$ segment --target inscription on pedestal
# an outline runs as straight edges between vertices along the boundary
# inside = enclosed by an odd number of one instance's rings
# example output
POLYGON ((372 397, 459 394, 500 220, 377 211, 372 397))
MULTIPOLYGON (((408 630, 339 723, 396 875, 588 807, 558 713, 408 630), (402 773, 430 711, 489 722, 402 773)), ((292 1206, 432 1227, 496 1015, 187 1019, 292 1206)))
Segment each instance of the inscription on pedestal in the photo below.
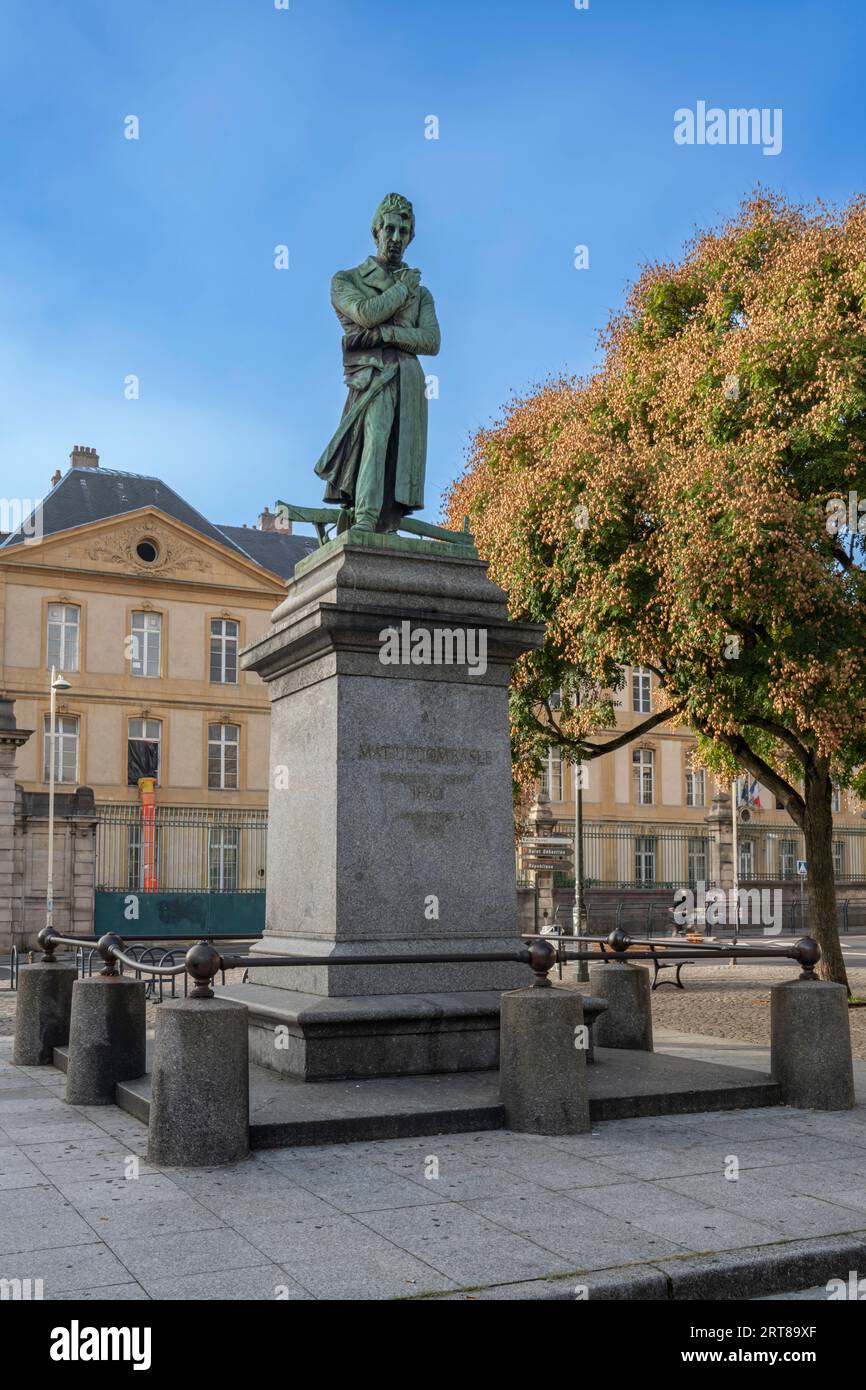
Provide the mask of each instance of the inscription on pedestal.
POLYGON ((464 810, 432 809, 435 805, 446 801, 450 792, 469 788, 475 779, 476 770, 492 765, 493 756, 490 750, 449 745, 377 744, 361 743, 358 748, 358 760, 378 766, 385 805, 391 808, 390 819, 409 822, 418 833, 441 833, 464 822, 467 814, 464 810), (414 809, 407 809, 394 794, 393 788, 402 790, 414 809), (445 770, 468 766, 470 770, 463 772, 445 770), (392 767, 415 769, 406 771, 384 770, 392 767))
POLYGON ((378 744, 361 743, 358 755, 360 760, 370 759, 380 762, 401 762, 422 765, 454 766, 469 762, 477 766, 488 765, 494 761, 492 751, 475 748, 400 744, 378 744))

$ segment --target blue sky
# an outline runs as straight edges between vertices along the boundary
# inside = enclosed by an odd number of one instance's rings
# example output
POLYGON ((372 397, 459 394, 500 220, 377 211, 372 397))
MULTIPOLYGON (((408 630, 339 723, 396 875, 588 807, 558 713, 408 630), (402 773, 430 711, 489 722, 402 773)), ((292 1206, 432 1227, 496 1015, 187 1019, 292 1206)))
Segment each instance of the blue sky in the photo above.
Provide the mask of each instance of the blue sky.
POLYGON ((862 0, 733 0, 713 6, 682 0, 594 0, 582 11, 570 0, 291 0, 286 12, 263 0, 3 0, 0 10, 0 496, 39 497, 75 442, 96 446, 105 466, 161 476, 215 522, 247 523, 276 498, 317 505, 322 493, 312 468, 338 421, 343 402, 338 325, 329 302, 329 277, 371 253, 370 217, 382 194, 399 190, 415 202, 418 235, 408 254, 434 295, 443 333, 442 353, 423 364, 439 376, 440 397, 431 403, 426 517, 437 519, 441 491, 460 470, 472 431, 496 417, 507 398, 554 372, 585 372, 594 362, 597 333, 642 261, 674 256, 695 227, 723 219, 759 181, 799 201, 843 201, 866 186, 863 92, 866 13, 862 0), (782 108, 783 151, 766 157, 759 146, 682 146, 674 142, 674 112, 703 100, 710 106, 782 108), (124 399, 124 379, 134 373, 140 380, 139 400, 124 399), (274 269, 274 247, 289 246, 290 270, 274 269), (126 116, 139 117, 140 139, 124 139, 126 116), (589 248, 589 269, 574 269, 576 245, 589 248), (425 139, 425 117, 439 120, 439 140, 425 139))

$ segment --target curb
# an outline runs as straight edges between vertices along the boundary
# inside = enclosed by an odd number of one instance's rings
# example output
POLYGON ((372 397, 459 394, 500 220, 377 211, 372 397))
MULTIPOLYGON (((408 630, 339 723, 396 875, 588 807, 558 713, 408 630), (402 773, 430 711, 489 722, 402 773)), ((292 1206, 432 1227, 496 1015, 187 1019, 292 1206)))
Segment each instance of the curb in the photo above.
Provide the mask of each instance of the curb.
POLYGON ((866 1229, 841 1236, 811 1240, 794 1240, 780 1245, 748 1247, 715 1254, 702 1254, 661 1261, 656 1264, 575 1272, 568 1276, 465 1290, 440 1296, 446 1301, 742 1301, 814 1286, 836 1277, 847 1280, 850 1270, 866 1269, 866 1229))

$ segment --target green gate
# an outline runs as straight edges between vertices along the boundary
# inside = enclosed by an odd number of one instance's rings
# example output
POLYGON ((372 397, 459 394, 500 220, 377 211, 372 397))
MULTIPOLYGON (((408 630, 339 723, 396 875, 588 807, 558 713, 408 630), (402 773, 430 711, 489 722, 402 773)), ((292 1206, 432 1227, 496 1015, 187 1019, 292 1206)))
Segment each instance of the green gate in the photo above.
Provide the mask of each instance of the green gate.
POLYGON ((217 937, 260 935, 264 932, 267 814, 265 810, 155 807, 150 821, 140 805, 101 805, 97 812, 95 922, 97 936, 112 930, 127 939, 153 937, 164 938, 196 936, 217 937))

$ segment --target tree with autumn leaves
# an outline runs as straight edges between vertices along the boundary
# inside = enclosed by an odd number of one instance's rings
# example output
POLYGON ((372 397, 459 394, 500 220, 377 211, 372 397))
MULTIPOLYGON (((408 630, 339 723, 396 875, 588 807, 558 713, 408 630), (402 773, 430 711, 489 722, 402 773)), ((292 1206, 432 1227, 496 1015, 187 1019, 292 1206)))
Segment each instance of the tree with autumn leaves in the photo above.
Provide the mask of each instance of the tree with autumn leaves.
POLYGON ((571 758, 592 759, 667 721, 693 729, 702 763, 724 776, 744 769, 775 795, 805 836, 811 928, 822 946, 821 976, 847 985, 836 920, 831 817, 833 782, 866 794, 866 584, 860 526, 866 526, 866 381, 866 198, 841 209, 802 209, 761 191, 727 225, 696 235, 678 263, 648 265, 603 333, 601 366, 589 379, 559 379, 508 405, 499 424, 476 435, 467 469, 448 495, 447 511, 452 525, 467 515, 493 578, 507 591, 513 617, 547 624, 546 643, 516 667, 511 700, 516 780, 534 781, 549 746, 563 746, 571 758), (657 708, 636 729, 610 739, 600 732, 615 725, 613 694, 627 665, 648 667, 656 676, 657 708))

